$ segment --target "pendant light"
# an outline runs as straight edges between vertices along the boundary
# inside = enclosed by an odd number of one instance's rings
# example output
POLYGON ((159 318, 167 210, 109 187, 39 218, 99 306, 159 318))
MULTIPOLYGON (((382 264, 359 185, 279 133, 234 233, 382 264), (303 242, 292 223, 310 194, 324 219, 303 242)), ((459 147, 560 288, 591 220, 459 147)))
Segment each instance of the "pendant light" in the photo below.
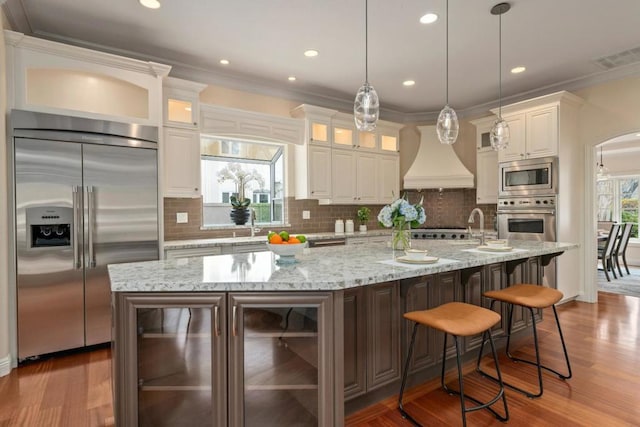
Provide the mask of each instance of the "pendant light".
POLYGON ((600 180, 608 179, 609 178, 608 173, 608 169, 603 163, 603 156, 602 151, 603 153, 602 145, 600 148, 600 162, 596 164, 597 168, 597 179, 600 180))
POLYGON ((499 109, 498 118, 494 123, 490 133, 490 139, 491 145, 494 150, 504 150, 508 146, 510 138, 510 130, 506 121, 502 119, 501 112, 502 101, 501 98, 501 77, 502 65, 501 61, 502 51, 502 30, 501 19, 503 14, 510 10, 510 3, 500 3, 491 8, 491 14, 499 16, 499 109))
POLYGON ((438 137, 441 143, 450 145, 455 143, 457 139, 459 131, 459 123, 456 112, 449 105, 449 73, 448 28, 448 22, 449 10, 448 8, 449 0, 446 0, 446 19, 445 23, 446 33, 446 102, 438 117, 436 128, 438 137))
POLYGON ((365 81, 356 94, 354 105, 354 119, 356 127, 360 131, 371 131, 375 130, 377 121, 379 116, 379 100, 376 90, 368 83, 368 0, 365 0, 365 81))

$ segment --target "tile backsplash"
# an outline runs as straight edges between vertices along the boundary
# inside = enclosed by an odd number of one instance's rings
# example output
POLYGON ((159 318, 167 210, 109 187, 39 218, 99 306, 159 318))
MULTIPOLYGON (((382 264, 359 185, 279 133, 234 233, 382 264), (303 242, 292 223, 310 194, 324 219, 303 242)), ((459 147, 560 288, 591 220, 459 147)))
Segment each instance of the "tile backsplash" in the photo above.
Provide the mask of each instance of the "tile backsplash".
MULTIPOLYGON (((495 223, 496 204, 476 205, 476 189, 456 189, 454 190, 442 190, 406 191, 406 195, 411 203, 417 203, 423 196, 427 219, 423 227, 427 228, 448 227, 457 227, 466 228, 468 216, 473 208, 479 207, 484 211, 486 228, 493 228, 495 223)), ((165 240, 201 239, 208 238, 231 237, 235 231, 237 237, 251 235, 247 226, 235 226, 230 222, 228 228, 218 229, 202 229, 202 198, 164 198, 164 224, 165 240), (188 223, 176 223, 176 214, 180 212, 186 212, 188 216, 188 223)), ((291 229, 301 233, 333 232, 336 219, 354 219, 356 231, 359 224, 356 217, 357 208, 364 205, 321 205, 315 200, 298 200, 288 197, 285 202, 287 209, 287 223, 291 225, 291 229), (305 210, 310 212, 310 219, 302 219, 302 214, 305 210)), ((367 224, 369 230, 382 228, 377 223, 377 214, 384 205, 365 205, 372 209, 371 218, 367 224)), ((266 234, 269 228, 263 230, 258 234, 266 234)), ((474 228, 479 226, 476 221, 474 228)))

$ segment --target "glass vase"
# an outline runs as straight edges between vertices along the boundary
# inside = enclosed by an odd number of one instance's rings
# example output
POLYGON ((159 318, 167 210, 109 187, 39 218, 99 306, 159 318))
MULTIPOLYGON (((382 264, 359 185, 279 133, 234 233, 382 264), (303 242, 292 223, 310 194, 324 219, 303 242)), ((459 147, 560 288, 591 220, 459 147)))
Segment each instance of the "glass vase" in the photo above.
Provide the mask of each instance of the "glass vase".
POLYGON ((405 250, 411 248, 411 234, 409 228, 403 224, 404 225, 394 226, 392 230, 392 245, 391 245, 394 250, 405 250))

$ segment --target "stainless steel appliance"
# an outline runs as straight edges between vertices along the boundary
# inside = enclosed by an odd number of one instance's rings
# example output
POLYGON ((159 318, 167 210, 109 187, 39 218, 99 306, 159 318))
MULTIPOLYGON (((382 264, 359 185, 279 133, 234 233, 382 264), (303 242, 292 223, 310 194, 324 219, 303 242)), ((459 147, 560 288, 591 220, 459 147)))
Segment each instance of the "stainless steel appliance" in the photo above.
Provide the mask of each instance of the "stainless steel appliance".
MULTIPOLYGON (((499 198, 497 210, 498 238, 544 241, 549 242, 557 242, 556 221, 556 214, 557 196, 544 196, 499 198)), ((545 285, 556 288, 556 264, 554 258, 544 270, 545 285)))
POLYGON ((499 163, 499 197, 523 196, 540 195, 551 195, 558 194, 558 157, 547 157, 543 158, 522 160, 499 163))
POLYGON ((158 259, 157 128, 14 110, 11 114, 12 140, 11 146, 15 235, 18 359, 22 360, 33 356, 107 342, 111 339, 110 289, 106 266, 111 263, 158 259))
POLYGON ((412 239, 456 239, 461 240, 470 238, 470 235, 467 229, 462 228, 458 227, 442 227, 439 228, 411 229, 411 235, 412 239))

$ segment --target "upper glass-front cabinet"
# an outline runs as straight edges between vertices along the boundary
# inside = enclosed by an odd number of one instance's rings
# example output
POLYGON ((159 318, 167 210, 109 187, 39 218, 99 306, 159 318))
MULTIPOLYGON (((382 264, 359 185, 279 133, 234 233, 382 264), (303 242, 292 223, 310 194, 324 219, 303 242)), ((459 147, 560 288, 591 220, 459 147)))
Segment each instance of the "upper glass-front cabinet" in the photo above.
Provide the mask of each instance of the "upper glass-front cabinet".
POLYGON ((358 142, 357 147, 361 148, 373 150, 377 148, 376 145, 376 133, 371 132, 362 131, 358 133, 358 142))
POLYGON ((169 77, 164 79, 163 84, 163 114, 165 126, 188 128, 198 128, 199 112, 199 94, 206 86, 206 85, 169 77))
POLYGON ((310 142, 316 142, 329 143, 329 124, 323 122, 312 121, 310 124, 310 142))
POLYGON ((337 122, 337 121, 333 123, 333 140, 334 144, 341 146, 348 147, 354 146, 354 126, 347 123, 337 122))

